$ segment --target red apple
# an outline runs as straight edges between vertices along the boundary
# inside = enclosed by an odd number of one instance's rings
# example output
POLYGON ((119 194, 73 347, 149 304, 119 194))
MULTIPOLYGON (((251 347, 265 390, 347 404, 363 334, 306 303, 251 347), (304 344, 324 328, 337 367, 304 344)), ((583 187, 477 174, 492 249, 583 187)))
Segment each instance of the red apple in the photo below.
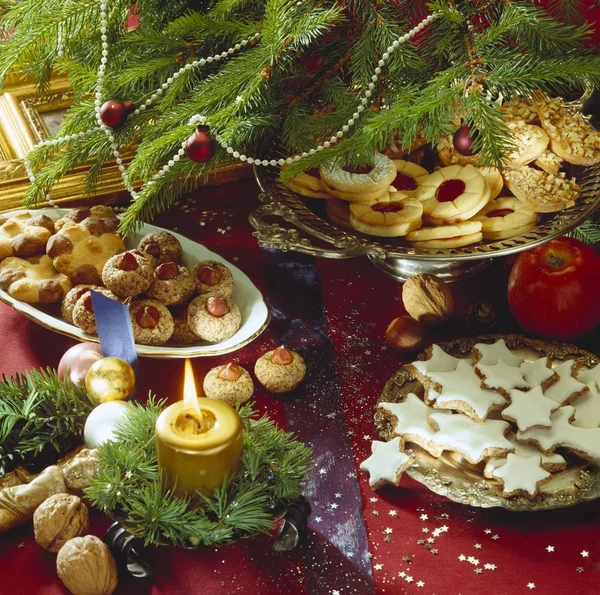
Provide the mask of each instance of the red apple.
POLYGON ((572 238, 561 237, 524 252, 518 257, 511 271, 508 282, 508 303, 517 321, 527 330, 535 334, 558 339, 571 339, 594 330, 600 323, 600 258, 592 248, 572 238))

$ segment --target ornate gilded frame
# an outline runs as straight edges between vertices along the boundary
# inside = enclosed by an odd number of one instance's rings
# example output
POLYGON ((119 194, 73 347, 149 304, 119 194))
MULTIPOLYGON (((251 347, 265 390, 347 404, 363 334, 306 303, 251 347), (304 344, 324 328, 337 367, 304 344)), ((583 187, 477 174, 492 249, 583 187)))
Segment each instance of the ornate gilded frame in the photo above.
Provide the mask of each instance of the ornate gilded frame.
MULTIPOLYGON (((24 157, 33 146, 49 136, 53 125, 57 125, 62 113, 71 105, 72 101, 68 80, 63 77, 56 77, 51 81, 47 90, 40 94, 33 83, 15 79, 6 83, 0 97, 0 212, 21 207, 29 182, 23 162, 24 157), (57 121, 51 122, 54 117, 57 121)), ((88 167, 85 163, 72 170, 55 185, 52 191, 52 198, 56 203, 69 204, 89 198, 83 190, 88 167)), ((111 203, 128 202, 128 194, 124 191, 120 173, 115 162, 106 165, 98 182, 94 198, 96 202, 111 203)), ((237 164, 233 163, 218 167, 216 175, 208 180, 207 185, 218 185, 253 177, 252 167, 246 164, 237 164)), ((48 206, 44 202, 39 206, 48 206)))

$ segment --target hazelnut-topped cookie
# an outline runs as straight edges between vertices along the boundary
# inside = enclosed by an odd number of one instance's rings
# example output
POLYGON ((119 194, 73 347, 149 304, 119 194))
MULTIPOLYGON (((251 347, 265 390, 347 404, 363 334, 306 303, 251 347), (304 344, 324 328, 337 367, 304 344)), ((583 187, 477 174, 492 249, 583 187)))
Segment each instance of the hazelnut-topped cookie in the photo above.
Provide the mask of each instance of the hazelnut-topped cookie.
POLYGON ((107 260, 103 268, 102 275, 102 280, 108 289, 109 289, 116 295, 123 298, 135 296, 147 290, 151 284, 153 279, 153 261, 148 255, 138 250, 131 250, 114 256, 107 260))
POLYGON ((170 340, 171 343, 186 345, 197 343, 201 340, 199 338, 191 329, 188 323, 188 303, 183 303, 169 308, 173 318, 174 326, 174 330, 170 340))
POLYGON ((191 301, 188 310, 188 322, 192 331, 201 338, 207 341, 214 342, 224 341, 234 335, 241 325, 241 315, 239 309, 230 298, 216 294, 203 294, 191 301))
POLYGON ((72 314, 77 301, 87 292, 91 289, 98 290, 102 288, 97 285, 81 284, 73 287, 64 297, 61 304, 61 314, 64 320, 70 324, 74 324, 72 314))
POLYGON ((192 275, 195 281, 196 289, 199 294, 212 293, 217 293, 227 297, 231 297, 234 288, 234 284, 232 274, 229 268, 220 262, 212 260, 205 260, 197 263, 192 269, 192 275))
POLYGON ((181 262, 182 252, 182 248, 178 239, 173 235, 163 231, 157 231, 146 235, 139 241, 138 249, 154 257, 157 265, 168 262, 181 262))
POLYGON ((72 310, 72 323, 88 334, 97 335, 97 327, 90 289, 93 289, 112 299, 116 299, 115 295, 105 288, 100 287, 98 288, 88 288, 79 298, 76 302, 72 310))
POLYGON ((227 363, 227 364, 213 368, 208 373, 204 379, 203 386, 204 391, 207 397, 212 399, 224 401, 233 407, 237 402, 243 403, 249 400, 252 396, 254 392, 254 387, 252 379, 247 370, 234 363, 227 363))
POLYGON ((297 353, 282 346, 266 353, 257 360, 254 371, 257 378, 264 387, 271 392, 278 393, 283 393, 288 392, 294 389, 301 383, 305 376, 306 372, 306 365, 302 357, 297 353))
POLYGON ((146 293, 149 298, 158 300, 166 305, 175 305, 183 303, 191 297, 195 290, 196 285, 190 271, 185 267, 173 262, 167 262, 161 264, 154 270, 152 282, 146 293))
POLYGON ((135 342, 144 345, 161 345, 168 341, 173 334, 174 326, 173 319, 171 314, 164 304, 156 300, 148 299, 142 299, 144 300, 134 301, 130 304, 129 308, 135 342))

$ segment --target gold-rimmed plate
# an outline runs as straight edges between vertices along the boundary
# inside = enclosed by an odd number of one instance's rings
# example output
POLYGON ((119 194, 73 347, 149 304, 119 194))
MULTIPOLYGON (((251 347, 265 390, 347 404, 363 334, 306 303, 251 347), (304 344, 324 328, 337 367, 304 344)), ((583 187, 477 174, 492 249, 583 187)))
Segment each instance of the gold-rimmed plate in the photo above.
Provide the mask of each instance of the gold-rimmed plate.
MULTIPOLYGON (((513 511, 537 511, 571 506, 600 497, 600 465, 583 460, 567 451, 560 451, 569 463, 565 470, 553 474, 552 480, 541 486, 538 495, 533 498, 518 497, 504 498, 501 483, 483 476, 483 463, 472 465, 455 453, 446 451, 437 459, 419 447, 411 444, 410 448, 414 453, 416 462, 406 473, 436 493, 456 502, 478 507, 501 507, 513 511)), ((530 361, 547 355, 555 365, 570 358, 587 368, 595 366, 600 360, 593 354, 572 345, 542 341, 517 335, 488 335, 478 337, 457 339, 453 341, 437 343, 443 350, 456 357, 468 357, 475 343, 490 343, 503 338, 508 347, 530 361)), ((378 402, 402 402, 411 392, 423 399, 424 387, 411 373, 406 366, 402 366, 387 382, 378 402)), ((385 440, 392 438, 393 422, 377 410, 375 414, 375 425, 381 437, 385 440)), ((416 358, 425 360, 428 356, 425 351, 416 358)))
MULTIPOLYGON (((203 260, 213 260, 221 262, 231 270, 234 282, 233 300, 239 307, 242 319, 240 329, 230 338, 219 343, 210 343, 199 340, 197 344, 181 346, 170 344, 159 346, 151 346, 136 344, 136 350, 139 356, 162 358, 190 358, 222 355, 237 350, 257 338, 266 328, 270 320, 270 313, 262 294, 245 273, 219 255, 199 244, 175 232, 144 223, 134 235, 126 240, 126 244, 129 249, 136 247, 143 236, 156 231, 168 231, 180 241, 183 249, 183 264, 190 268, 196 263, 203 260)), ((6 291, 0 290, 0 300, 43 327, 81 341, 89 341, 98 342, 98 338, 87 334, 77 327, 63 320, 60 315, 60 309, 56 304, 49 307, 25 303, 11 297, 6 291)), ((62 209, 48 208, 28 211, 46 215, 55 220, 67 214, 70 210, 62 209)), ((16 214, 28 210, 23 209, 10 212, 4 215, 16 214)))

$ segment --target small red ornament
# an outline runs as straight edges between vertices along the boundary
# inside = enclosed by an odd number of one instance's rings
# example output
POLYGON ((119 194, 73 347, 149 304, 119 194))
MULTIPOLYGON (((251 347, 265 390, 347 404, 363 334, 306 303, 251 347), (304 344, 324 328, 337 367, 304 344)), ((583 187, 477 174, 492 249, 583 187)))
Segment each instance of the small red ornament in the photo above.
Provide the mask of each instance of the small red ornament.
POLYGON ((473 146, 475 139, 475 135, 472 135, 472 129, 468 126, 465 125, 460 127, 455 133, 453 139, 453 145, 458 153, 464 156, 473 156, 474 154, 473 146))
POLYGON ((215 149, 214 144, 207 132, 207 128, 203 126, 198 126, 192 136, 191 135, 186 143, 185 149, 188 158, 194 162, 201 163, 208 161, 213 157, 215 149))
POLYGON ((125 122, 130 113, 134 110, 134 104, 130 101, 110 100, 105 102, 100 109, 100 118, 104 124, 112 128, 120 128, 125 122))

